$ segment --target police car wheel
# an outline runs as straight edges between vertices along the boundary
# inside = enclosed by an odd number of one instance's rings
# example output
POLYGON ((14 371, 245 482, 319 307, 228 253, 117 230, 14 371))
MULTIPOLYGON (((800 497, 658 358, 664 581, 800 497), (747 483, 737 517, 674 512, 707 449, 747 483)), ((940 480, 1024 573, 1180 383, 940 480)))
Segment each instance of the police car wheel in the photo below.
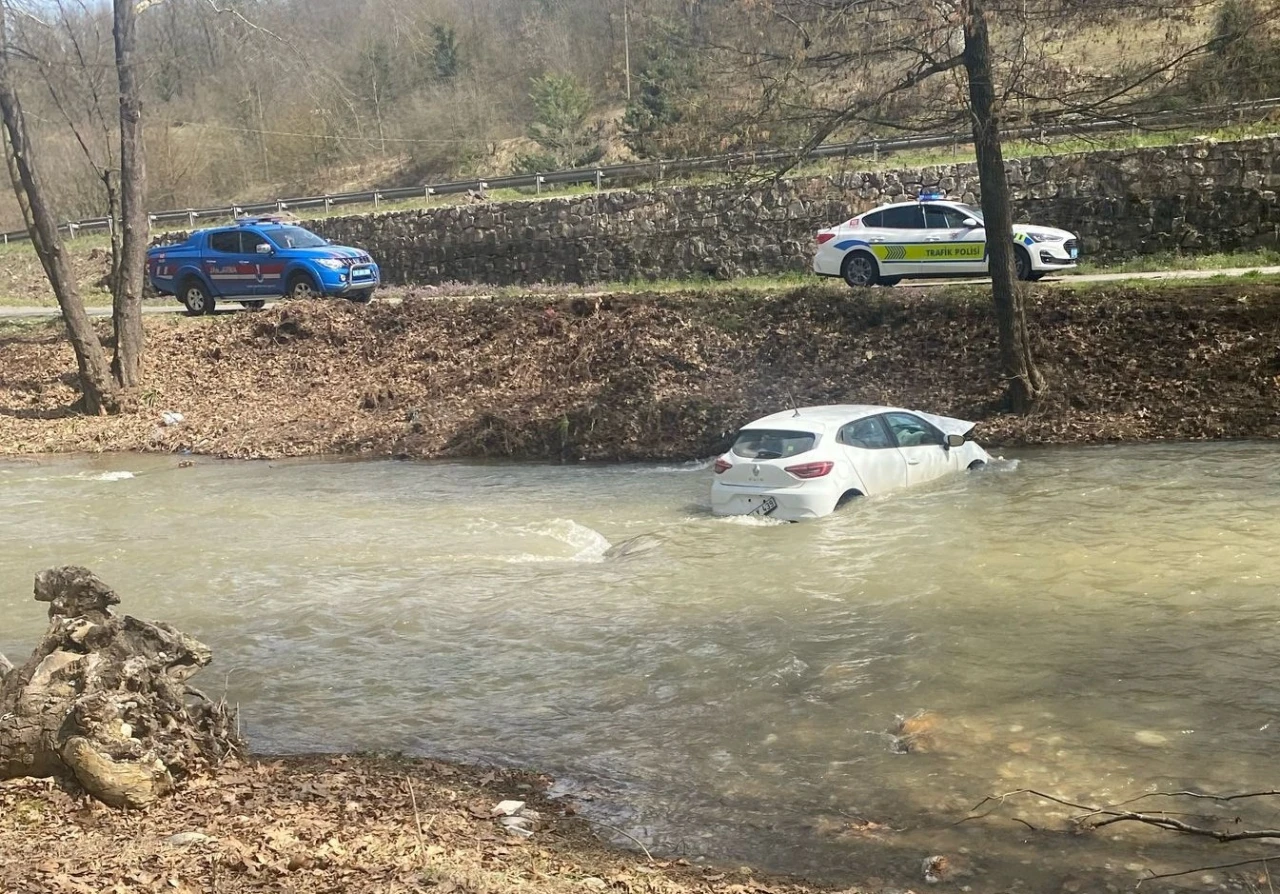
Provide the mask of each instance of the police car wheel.
POLYGON ((1032 269, 1030 256, 1025 249, 1015 246, 1015 274, 1017 279, 1024 281, 1031 281, 1034 277, 1034 273, 1032 269))
POLYGON ((318 298, 320 295, 310 277, 304 274, 298 274, 290 281, 287 294, 289 298, 296 300, 306 300, 318 298))
POLYGON ((878 264, 872 255, 861 252, 855 252, 848 255, 843 262, 841 272, 844 281, 853 288, 862 288, 874 285, 880 280, 878 264))
POLYGON ((190 281, 183 286, 182 293, 182 301, 189 316, 195 316, 214 313, 215 301, 207 293, 198 281, 190 281))
POLYGON ((887 287, 895 286, 901 282, 902 277, 881 277, 878 281, 879 285, 887 287))

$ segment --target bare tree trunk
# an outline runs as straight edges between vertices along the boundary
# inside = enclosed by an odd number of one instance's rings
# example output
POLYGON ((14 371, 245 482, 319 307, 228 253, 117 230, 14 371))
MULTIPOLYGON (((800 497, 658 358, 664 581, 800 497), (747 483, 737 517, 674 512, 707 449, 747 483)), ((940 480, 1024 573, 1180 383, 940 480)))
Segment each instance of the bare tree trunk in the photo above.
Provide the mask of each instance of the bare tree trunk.
POLYGON ((85 412, 97 415, 118 411, 119 407, 116 385, 107 362, 107 356, 87 314, 71 266, 63 248, 53 211, 47 200, 32 154, 24 116, 14 84, 10 62, 5 3, 0 2, 0 112, 8 138, 5 145, 7 162, 13 186, 33 243, 59 304, 77 360, 85 412))
POLYGON ((122 239, 118 274, 113 295, 113 317, 116 335, 116 351, 113 365, 120 387, 133 390, 141 383, 144 340, 141 310, 149 229, 149 221, 144 205, 146 175, 142 128, 142 103, 135 56, 137 39, 137 14, 134 0, 114 0, 114 34, 116 63, 120 95, 120 137, 121 159, 120 175, 122 239))
POLYGON ((107 198, 108 217, 110 221, 111 263, 108 281, 110 290, 114 298, 120 288, 120 275, 122 252, 122 243, 120 199, 114 172, 108 168, 102 172, 102 179, 107 198))
POLYGON ((1010 410, 1019 413, 1026 413, 1042 395, 1045 384, 1032 356, 1025 315, 1022 289, 1014 274, 1014 248, 1011 238, 1013 228, 1010 195, 1002 151, 988 31, 983 0, 964 0, 964 63, 968 76, 974 141, 981 190, 994 304, 997 318, 1001 369, 1006 381, 1006 394, 1010 410))

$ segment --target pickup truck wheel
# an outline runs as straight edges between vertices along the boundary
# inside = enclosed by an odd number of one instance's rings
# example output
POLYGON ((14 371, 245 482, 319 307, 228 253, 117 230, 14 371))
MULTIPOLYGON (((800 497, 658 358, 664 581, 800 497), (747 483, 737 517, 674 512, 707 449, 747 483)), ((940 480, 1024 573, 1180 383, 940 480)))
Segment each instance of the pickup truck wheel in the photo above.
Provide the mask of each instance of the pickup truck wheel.
POLYGON ((193 280, 184 284, 181 291, 181 299, 189 316, 196 316, 214 313, 216 301, 208 295, 202 284, 197 281, 193 280))
POLYGON ((349 301, 356 304, 366 304, 371 301, 373 293, 371 289, 367 289, 360 291, 352 292, 347 295, 349 301))
POLYGON ((304 274, 297 274, 290 280, 287 292, 287 297, 294 300, 307 300, 319 298, 320 294, 310 277, 304 274))
POLYGON ((244 301, 240 302, 243 308, 254 310, 261 310, 265 305, 265 300, 254 300, 250 301, 244 301))

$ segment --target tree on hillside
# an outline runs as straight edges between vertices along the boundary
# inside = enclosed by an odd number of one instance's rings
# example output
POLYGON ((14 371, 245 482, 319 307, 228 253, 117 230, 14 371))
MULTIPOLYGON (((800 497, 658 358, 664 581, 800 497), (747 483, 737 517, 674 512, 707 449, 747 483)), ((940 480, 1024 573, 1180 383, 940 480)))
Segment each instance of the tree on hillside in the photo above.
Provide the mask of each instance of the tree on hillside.
POLYGON ((535 80, 530 96, 533 106, 534 117, 527 130, 528 135, 544 152, 524 157, 517 165, 527 170, 552 170, 557 168, 587 165, 599 160, 603 152, 598 130, 588 125, 587 120, 592 108, 591 96, 573 77, 548 74, 535 80))
MULTIPOLYGON (((143 346, 141 303, 149 223, 143 204, 146 176, 142 137, 141 98, 136 51, 138 11, 156 0, 114 0, 111 17, 118 104, 118 173, 120 236, 113 243, 113 299, 114 353, 111 363, 88 316, 57 226, 57 220, 16 85, 15 62, 21 53, 14 43, 10 0, 0 0, 0 109, 6 136, 6 158, 13 187, 34 247, 56 295, 77 358, 84 411, 93 414, 120 412, 129 392, 140 384, 143 346)), ((112 177, 104 171, 109 188, 112 177)))
POLYGON ((750 6, 752 42, 728 48, 742 70, 759 80, 764 106, 781 123, 807 122, 810 148, 838 133, 933 129, 964 121, 973 135, 987 232, 990 270, 999 335, 999 355, 1009 409, 1028 412, 1045 392, 1045 382, 1035 363, 1025 315, 1025 290, 1015 281, 1010 194, 1004 165, 1001 131, 1010 121, 1037 122, 1107 118, 1158 105, 1186 87, 1178 77, 1207 52, 1210 42, 1194 28, 1209 0, 1045 0, 1032 11, 1020 0, 938 0, 928 5, 899 0, 763 0, 750 6), (1162 40, 1162 53, 1129 52, 1138 39, 1162 40), (1085 64, 1086 49, 1097 57, 1096 69, 1085 64))

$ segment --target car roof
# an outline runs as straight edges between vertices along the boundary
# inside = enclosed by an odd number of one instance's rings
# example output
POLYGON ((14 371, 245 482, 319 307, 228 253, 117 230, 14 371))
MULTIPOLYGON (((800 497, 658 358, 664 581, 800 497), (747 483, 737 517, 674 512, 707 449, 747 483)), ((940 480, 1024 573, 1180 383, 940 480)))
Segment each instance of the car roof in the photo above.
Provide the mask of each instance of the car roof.
POLYGON ((744 429, 769 428, 804 431, 819 433, 823 432, 829 427, 839 427, 854 420, 890 411, 896 411, 900 408, 871 405, 841 404, 788 409, 753 421, 743 426, 744 429))
POLYGON ((778 412, 753 421, 743 426, 742 430, 765 429, 800 431, 823 435, 828 429, 837 429, 846 424, 859 419, 884 413, 895 412, 907 413, 920 418, 935 426, 945 434, 966 434, 975 427, 974 422, 901 407, 857 404, 840 404, 794 408, 778 412))
POLYGON ((965 203, 951 199, 927 199, 906 201, 884 204, 855 215, 854 218, 860 218, 872 213, 896 207, 938 205, 962 210, 968 207, 965 203))

